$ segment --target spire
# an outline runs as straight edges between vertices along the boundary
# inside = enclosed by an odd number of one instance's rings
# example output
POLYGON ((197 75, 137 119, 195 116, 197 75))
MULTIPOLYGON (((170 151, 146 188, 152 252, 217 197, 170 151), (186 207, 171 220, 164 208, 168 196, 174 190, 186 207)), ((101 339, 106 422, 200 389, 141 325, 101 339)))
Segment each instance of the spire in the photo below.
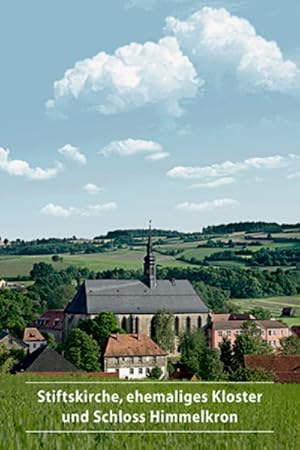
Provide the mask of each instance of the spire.
POLYGON ((145 280, 150 289, 155 288, 156 286, 156 268, 155 257, 153 253, 152 240, 152 224, 150 219, 149 224, 149 230, 147 248, 147 253, 144 259, 144 272, 145 280))

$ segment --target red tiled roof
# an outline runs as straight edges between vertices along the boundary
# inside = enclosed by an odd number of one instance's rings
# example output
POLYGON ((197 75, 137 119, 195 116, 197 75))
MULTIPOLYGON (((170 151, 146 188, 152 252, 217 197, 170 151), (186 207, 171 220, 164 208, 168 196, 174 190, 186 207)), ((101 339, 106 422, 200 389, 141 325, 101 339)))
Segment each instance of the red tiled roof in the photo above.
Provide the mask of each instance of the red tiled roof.
POLYGON ((262 369, 276 373, 276 381, 283 382, 300 383, 300 355, 245 355, 244 358, 245 366, 248 368, 255 368, 262 369))
POLYGON ((24 342, 35 341, 45 341, 46 339, 42 335, 37 328, 33 327, 26 327, 23 334, 23 340, 24 342))
POLYGON ((51 309, 46 312, 42 315, 40 317, 36 322, 38 328, 40 328, 52 330, 62 330, 64 326, 64 310, 58 309, 51 309))
MULTIPOLYGON (((237 329, 241 329, 243 324, 247 321, 244 320, 225 320, 221 321, 213 322, 212 324, 212 328, 216 330, 224 330, 237 329)), ((273 320, 256 320, 254 321, 260 328, 269 329, 273 329, 277 328, 278 329, 288 328, 288 325, 285 324, 281 322, 273 320)))
POLYGON ((104 354, 104 357, 134 356, 163 356, 167 355, 167 352, 161 349, 158 344, 157 344, 147 336, 142 334, 112 334, 108 339, 106 347, 104 354))

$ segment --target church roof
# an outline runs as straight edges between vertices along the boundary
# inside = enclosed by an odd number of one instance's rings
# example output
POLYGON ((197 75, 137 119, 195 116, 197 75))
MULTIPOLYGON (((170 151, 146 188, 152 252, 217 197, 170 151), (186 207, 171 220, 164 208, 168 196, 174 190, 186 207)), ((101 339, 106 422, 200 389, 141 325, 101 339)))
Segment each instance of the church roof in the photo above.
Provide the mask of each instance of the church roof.
POLYGON ((86 280, 82 285, 72 301, 66 307, 65 312, 72 314, 98 314, 102 312, 112 312, 116 314, 154 314, 159 311, 165 310, 171 313, 208 313, 208 308, 192 287, 191 283, 187 280, 157 280, 156 287, 150 289, 146 284, 139 280, 86 280))

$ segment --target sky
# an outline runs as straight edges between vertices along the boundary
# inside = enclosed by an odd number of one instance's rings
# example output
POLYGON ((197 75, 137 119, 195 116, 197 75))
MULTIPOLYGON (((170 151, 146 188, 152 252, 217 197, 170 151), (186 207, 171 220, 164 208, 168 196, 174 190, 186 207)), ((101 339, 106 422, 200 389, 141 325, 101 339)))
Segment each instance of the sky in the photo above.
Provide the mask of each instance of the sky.
POLYGON ((251 220, 299 223, 300 151, 299 139, 300 59, 300 3, 296 0, 285 2, 277 0, 156 0, 70 1, 6 0, 0 4, 1 25, 0 30, 0 236, 7 239, 69 236, 92 237, 117 228, 145 228, 151 218, 155 228, 199 231, 206 225, 251 220))

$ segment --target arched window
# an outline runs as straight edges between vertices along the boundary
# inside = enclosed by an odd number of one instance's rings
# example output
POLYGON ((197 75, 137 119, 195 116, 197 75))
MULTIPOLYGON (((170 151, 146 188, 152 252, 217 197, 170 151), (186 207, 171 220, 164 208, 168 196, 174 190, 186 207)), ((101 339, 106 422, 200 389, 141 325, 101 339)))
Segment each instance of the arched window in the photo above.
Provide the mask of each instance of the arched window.
POLYGON ((198 328, 200 329, 202 326, 202 321, 201 316, 198 316, 198 328))
POLYGON ((126 317, 124 316, 121 323, 121 326, 124 331, 128 332, 128 321, 126 317))
POLYGON ((191 319, 192 318, 188 317, 186 319, 186 331, 189 332, 190 332, 191 328, 191 319))
POLYGON ((138 333, 139 333, 139 319, 140 318, 136 317, 135 322, 135 332, 138 333))
POLYGON ((178 336, 179 334, 179 318, 177 317, 175 317, 174 326, 175 331, 175 335, 178 336))

